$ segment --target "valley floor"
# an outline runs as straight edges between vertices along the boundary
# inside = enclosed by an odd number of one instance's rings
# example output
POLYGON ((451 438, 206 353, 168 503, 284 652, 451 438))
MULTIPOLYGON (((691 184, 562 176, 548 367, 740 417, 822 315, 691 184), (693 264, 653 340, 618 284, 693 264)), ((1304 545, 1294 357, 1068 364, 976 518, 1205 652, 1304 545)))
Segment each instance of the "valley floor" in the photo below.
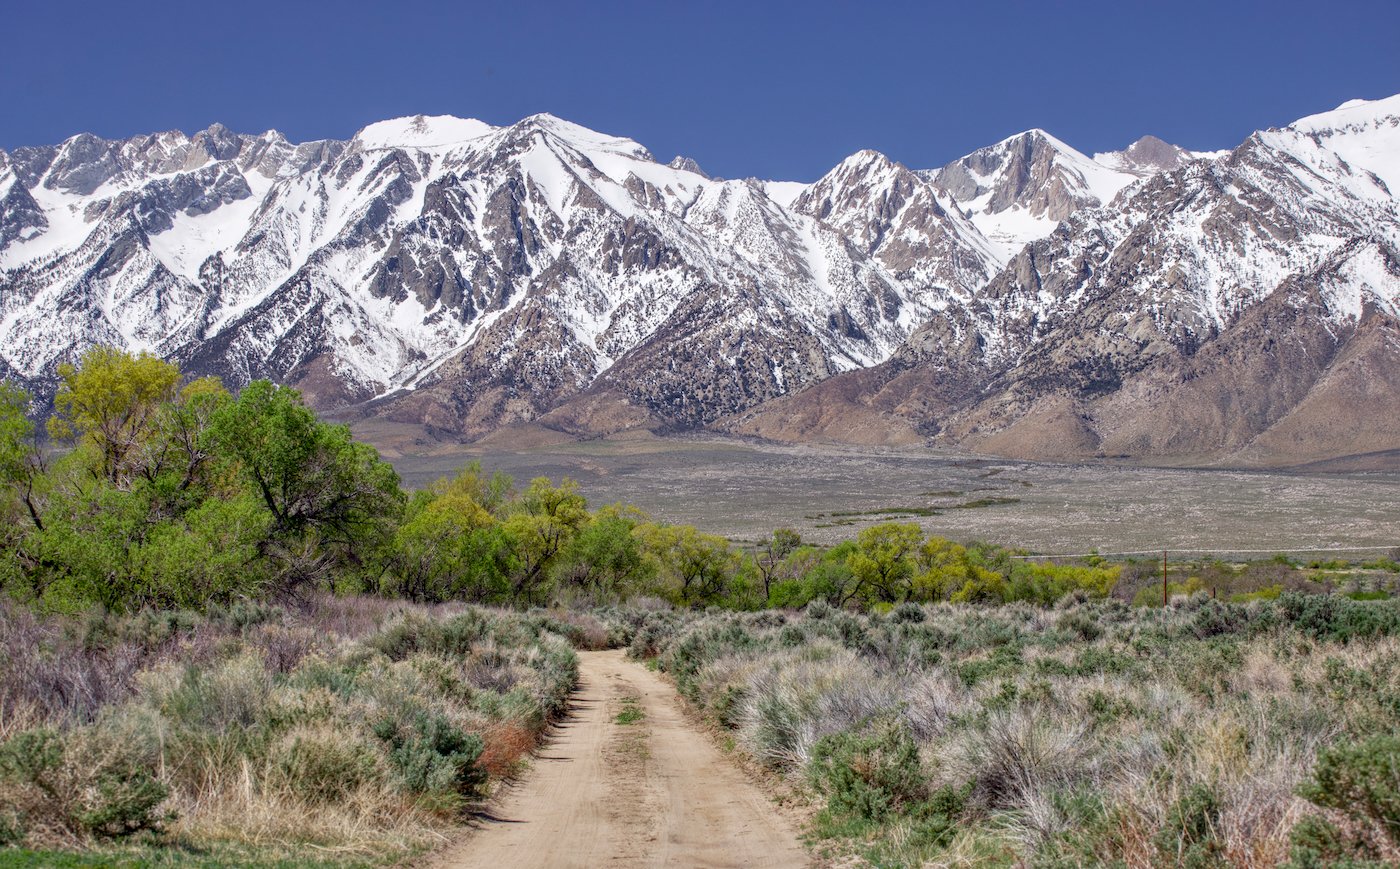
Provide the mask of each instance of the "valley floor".
POLYGON ((444 853, 436 864, 439 869, 479 867, 640 867, 663 866, 718 867, 800 867, 809 863, 792 827, 763 793, 688 719, 672 685, 619 651, 580 652, 580 686, 572 700, 570 712, 534 760, 533 768, 509 788, 465 841, 444 853))
POLYGON ((776 527, 793 527, 809 542, 832 543, 852 537, 864 526, 893 519, 919 522, 925 531, 956 540, 982 540, 1048 554, 1145 550, 1210 550, 1308 553, 1326 547, 1397 546, 1394 504, 1400 494, 1400 472, 1393 470, 1327 472, 1154 468, 1106 462, 1087 464, 1036 463, 925 449, 776 444, 711 436, 609 439, 518 448, 441 446, 418 453, 389 450, 386 454, 410 488, 422 487, 472 461, 512 475, 520 486, 536 476, 576 479, 594 505, 629 502, 664 522, 692 524, 738 541, 762 539, 776 527))

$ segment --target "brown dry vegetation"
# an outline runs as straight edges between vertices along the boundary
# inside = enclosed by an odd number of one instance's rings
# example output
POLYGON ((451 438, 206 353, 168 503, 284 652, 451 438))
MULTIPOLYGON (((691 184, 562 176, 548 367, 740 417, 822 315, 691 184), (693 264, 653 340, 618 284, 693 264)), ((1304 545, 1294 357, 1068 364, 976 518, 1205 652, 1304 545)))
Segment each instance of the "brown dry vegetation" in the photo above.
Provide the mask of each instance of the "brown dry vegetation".
POLYGON ((1395 739, 1394 705, 1400 701, 1400 610, 1395 603, 1286 593, 1277 600, 1228 605, 1199 595, 1164 609, 1071 597, 1055 608, 903 605, 886 615, 862 616, 813 603, 804 613, 719 614, 623 613, 613 616, 639 656, 653 656, 686 696, 730 733, 749 754, 791 780, 808 786, 827 806, 812 829, 822 851, 883 865, 1258 866, 1391 865, 1400 854, 1400 742, 1395 739))
POLYGON ((577 674, 574 653, 562 633, 580 637, 599 626, 576 614, 557 626, 545 615, 527 616, 455 605, 424 607, 376 599, 315 596, 296 608, 243 604, 202 614, 145 611, 124 618, 96 612, 80 618, 41 617, 24 608, 0 603, 0 830, 13 845, 83 850, 111 840, 133 838, 152 844, 233 847, 293 860, 390 861, 436 843, 533 748, 542 729, 561 709, 577 674))

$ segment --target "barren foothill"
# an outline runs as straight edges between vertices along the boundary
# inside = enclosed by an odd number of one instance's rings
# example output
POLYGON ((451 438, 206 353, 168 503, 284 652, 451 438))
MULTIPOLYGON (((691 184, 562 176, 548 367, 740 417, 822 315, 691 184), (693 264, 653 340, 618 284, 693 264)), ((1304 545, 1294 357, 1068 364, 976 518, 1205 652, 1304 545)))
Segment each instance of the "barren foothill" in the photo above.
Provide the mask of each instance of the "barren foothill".
POLYGON ((701 730, 688 721, 675 690, 660 677, 616 651, 580 652, 580 681, 568 715, 536 757, 531 770, 502 793, 467 839, 442 854, 435 867, 667 867, 801 867, 810 863, 790 823, 701 730), (621 716, 626 708, 641 710, 621 716))

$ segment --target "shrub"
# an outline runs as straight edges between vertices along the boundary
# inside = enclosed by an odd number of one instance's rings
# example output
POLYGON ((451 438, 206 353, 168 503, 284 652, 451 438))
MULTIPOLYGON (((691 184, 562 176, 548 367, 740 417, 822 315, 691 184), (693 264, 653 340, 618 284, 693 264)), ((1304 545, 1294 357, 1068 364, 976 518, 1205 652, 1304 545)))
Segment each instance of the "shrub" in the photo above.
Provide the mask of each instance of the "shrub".
POLYGON ((169 788, 154 778, 148 771, 123 765, 105 769, 96 775, 82 802, 74 813, 75 820, 84 831, 100 837, 122 837, 145 831, 160 831, 165 818, 156 814, 155 809, 169 796, 169 788))
POLYGON ((390 759, 406 791, 417 794, 454 795, 469 798, 479 795, 479 787, 485 783, 485 773, 476 764, 484 748, 480 737, 464 732, 441 714, 417 709, 404 723, 390 718, 381 719, 374 727, 376 736, 388 744, 390 759))
POLYGON ((1353 601, 1344 597, 1311 594, 1287 593, 1278 598, 1279 611, 1285 619, 1299 630, 1317 639, 1345 643, 1360 639, 1372 639, 1383 636, 1393 636, 1400 632, 1400 604, 1389 601, 1353 601))
POLYGON ((169 796, 169 789, 132 758, 108 752, 98 754, 83 750, 96 747, 75 744, 74 738, 45 727, 18 733, 0 746, 0 795, 13 813, 4 825, 10 838, 21 839, 26 828, 57 829, 81 836, 117 838, 145 831, 159 832, 168 817, 155 811, 169 796))
POLYGON ((375 755, 351 734, 335 730, 318 729, 296 731, 286 736, 271 752, 268 784, 310 804, 334 804, 361 786, 378 778, 375 755))
POLYGON ((1056 627, 1075 635, 1081 640, 1094 641, 1102 635, 1103 630, 1096 620, 1088 613, 1078 608, 1067 612, 1056 621, 1056 627))
POLYGON ((835 610, 828 602, 822 599, 817 599, 810 602, 806 607, 804 611, 806 618, 810 620, 823 620, 829 618, 835 610))
POLYGON ((1290 833, 1290 860, 1284 864, 1285 869, 1381 869, 1392 866, 1391 862, 1381 860, 1373 847, 1364 840, 1349 836, 1331 821, 1315 815, 1302 818, 1290 833))
POLYGON ((905 602, 894 608, 889 615, 889 621, 894 624, 912 624, 925 622, 927 615, 921 605, 911 602, 905 602))
POLYGON ((923 800, 927 794, 927 787, 915 742, 904 722, 894 718, 883 718, 859 730, 839 733, 820 739, 813 749, 808 774, 816 789, 826 796, 829 811, 838 816, 852 816, 866 820, 879 822, 923 800))
POLYGON ((1087 758, 1090 754, 1088 723, 1057 714, 1049 706, 1022 703, 992 710, 979 725, 964 733, 956 750, 946 761, 955 778, 973 783, 972 795, 980 805, 992 809, 1022 809, 1045 793, 1075 785, 1084 777, 1087 758))
POLYGON ((1311 780, 1300 789, 1300 794, 1314 804, 1339 811, 1360 824, 1374 823, 1392 843, 1400 845, 1400 736, 1389 734, 1336 746, 1320 754, 1311 780))
POLYGON ((1215 792, 1205 784, 1197 783, 1172 804, 1167 814, 1166 823, 1153 840, 1164 865, 1180 866, 1184 869, 1209 869, 1226 866, 1223 844, 1220 838, 1220 804, 1215 792))

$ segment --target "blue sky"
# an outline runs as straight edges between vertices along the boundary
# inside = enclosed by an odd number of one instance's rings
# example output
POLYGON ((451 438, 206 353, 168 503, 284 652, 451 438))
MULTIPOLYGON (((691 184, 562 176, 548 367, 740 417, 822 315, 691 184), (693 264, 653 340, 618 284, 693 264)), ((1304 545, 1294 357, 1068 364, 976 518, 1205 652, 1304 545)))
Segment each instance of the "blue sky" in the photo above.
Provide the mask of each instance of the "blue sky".
POLYGON ((1086 152, 1118 148, 1148 132, 1193 149, 1233 147, 1251 131, 1328 109, 1351 97, 1376 98, 1400 92, 1400 1, 1102 2, 863 3, 709 2, 343 2, 86 3, 9 3, 0 16, 6 36, 0 60, 0 148, 55 142, 81 130, 114 137, 174 128, 192 132, 217 121, 244 132, 277 128, 294 140, 342 137, 375 120, 415 113, 456 114, 502 124, 542 111, 640 141, 662 160, 683 152, 717 175, 813 180, 850 152, 873 147, 913 167, 932 167, 1025 128, 1042 127, 1086 152))

